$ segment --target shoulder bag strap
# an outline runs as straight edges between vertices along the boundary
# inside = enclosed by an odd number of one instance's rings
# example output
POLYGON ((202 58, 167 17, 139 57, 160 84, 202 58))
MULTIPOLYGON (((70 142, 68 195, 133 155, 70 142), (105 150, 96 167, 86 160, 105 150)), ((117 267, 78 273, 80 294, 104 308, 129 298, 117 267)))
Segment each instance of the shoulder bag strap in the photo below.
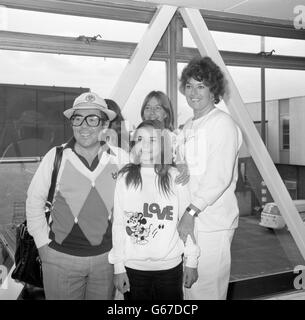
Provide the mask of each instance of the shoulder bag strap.
POLYGON ((56 182, 60 166, 62 158, 63 148, 63 146, 57 146, 56 149, 56 153, 54 161, 50 187, 46 203, 46 214, 47 222, 49 219, 50 212, 52 205, 53 200, 56 184, 56 182))

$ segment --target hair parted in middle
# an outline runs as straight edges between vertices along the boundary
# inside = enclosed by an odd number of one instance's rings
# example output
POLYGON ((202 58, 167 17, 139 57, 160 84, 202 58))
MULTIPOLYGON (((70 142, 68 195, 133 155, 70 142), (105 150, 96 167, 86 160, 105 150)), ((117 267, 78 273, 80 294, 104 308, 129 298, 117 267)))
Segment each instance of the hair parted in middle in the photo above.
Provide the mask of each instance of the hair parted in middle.
POLYGON ((145 107, 148 103, 153 97, 156 98, 160 105, 165 111, 167 115, 167 116, 164 121, 164 125, 166 129, 168 129, 171 131, 175 130, 174 129, 174 115, 173 108, 171 102, 169 98, 164 92, 160 91, 151 91, 145 98, 142 105, 141 110, 141 116, 142 120, 146 120, 144 118, 144 111, 145 107))
POLYGON ((179 89, 182 94, 184 94, 186 85, 188 80, 192 78, 199 82, 203 82, 204 85, 208 87, 210 91, 214 96, 214 103, 218 104, 222 98, 226 90, 226 81, 223 73, 220 68, 210 57, 206 56, 207 57, 196 57, 191 60, 183 70, 181 76, 179 89))
MULTIPOLYGON (((164 124, 157 120, 145 120, 139 124, 135 131, 133 136, 136 137, 137 131, 141 128, 148 128, 150 127, 156 130, 160 136, 160 161, 154 164, 154 170, 157 175, 158 179, 158 187, 160 192, 162 191, 164 195, 169 195, 171 192, 171 177, 169 172, 170 168, 174 166, 172 158, 172 154, 171 137, 169 133, 169 129, 165 128, 164 124)), ((131 185, 137 188, 142 188, 141 165, 140 161, 138 159, 134 159, 134 162, 130 163, 126 165, 118 172, 122 175, 126 174, 125 179, 127 187, 131 185)), ((130 147, 132 151, 136 143, 137 142, 133 140, 130 147)))

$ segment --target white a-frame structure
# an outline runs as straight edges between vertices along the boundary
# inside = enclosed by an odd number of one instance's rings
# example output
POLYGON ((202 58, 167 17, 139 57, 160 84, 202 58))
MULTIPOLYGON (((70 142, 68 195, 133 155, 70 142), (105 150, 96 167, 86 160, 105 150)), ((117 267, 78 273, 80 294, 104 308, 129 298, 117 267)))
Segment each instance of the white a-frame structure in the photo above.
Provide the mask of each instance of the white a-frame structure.
MULTIPOLYGON (((146 32, 137 46, 130 60, 113 90, 111 95, 113 99, 117 101, 123 107, 140 77, 154 50, 176 11, 179 10, 202 56, 208 55, 219 65, 228 80, 229 93, 223 98, 230 113, 242 130, 244 139, 247 147, 255 162, 272 196, 279 207, 285 221, 304 259, 305 259, 305 227, 279 174, 246 109, 239 93, 232 79, 222 58, 198 9, 203 7, 204 1, 196 0, 185 1, 177 0, 150 0, 148 2, 160 5, 148 27, 146 32), (193 8, 185 8, 186 5, 193 8)), ((135 1, 126 1, 130 3, 141 2, 147 2, 142 0, 135 1)), ((117 3, 119 1, 108 1, 117 3)))

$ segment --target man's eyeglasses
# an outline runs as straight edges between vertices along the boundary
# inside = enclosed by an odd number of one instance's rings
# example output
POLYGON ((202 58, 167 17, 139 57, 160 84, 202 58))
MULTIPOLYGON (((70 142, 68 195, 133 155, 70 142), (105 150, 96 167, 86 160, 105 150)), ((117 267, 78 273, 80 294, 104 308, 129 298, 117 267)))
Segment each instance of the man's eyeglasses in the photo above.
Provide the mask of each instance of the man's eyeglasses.
POLYGON ((97 127, 103 119, 99 117, 96 115, 89 115, 85 117, 78 115, 73 115, 70 119, 72 126, 81 126, 85 120, 86 122, 86 124, 90 127, 97 127))

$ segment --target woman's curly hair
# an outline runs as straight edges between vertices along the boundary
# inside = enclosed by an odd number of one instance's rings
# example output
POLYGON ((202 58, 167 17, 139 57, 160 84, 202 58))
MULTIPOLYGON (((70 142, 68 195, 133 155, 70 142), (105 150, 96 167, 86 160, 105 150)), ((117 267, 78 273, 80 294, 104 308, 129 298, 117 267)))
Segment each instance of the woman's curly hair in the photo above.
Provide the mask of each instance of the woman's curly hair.
POLYGON ((214 103, 218 104, 222 98, 225 92, 226 83, 224 75, 219 66, 215 64, 211 58, 206 56, 207 57, 197 57, 193 58, 183 70, 181 75, 180 82, 179 90, 183 95, 185 92, 185 88, 187 81, 191 78, 204 83, 209 88, 210 92, 214 95, 214 103))

